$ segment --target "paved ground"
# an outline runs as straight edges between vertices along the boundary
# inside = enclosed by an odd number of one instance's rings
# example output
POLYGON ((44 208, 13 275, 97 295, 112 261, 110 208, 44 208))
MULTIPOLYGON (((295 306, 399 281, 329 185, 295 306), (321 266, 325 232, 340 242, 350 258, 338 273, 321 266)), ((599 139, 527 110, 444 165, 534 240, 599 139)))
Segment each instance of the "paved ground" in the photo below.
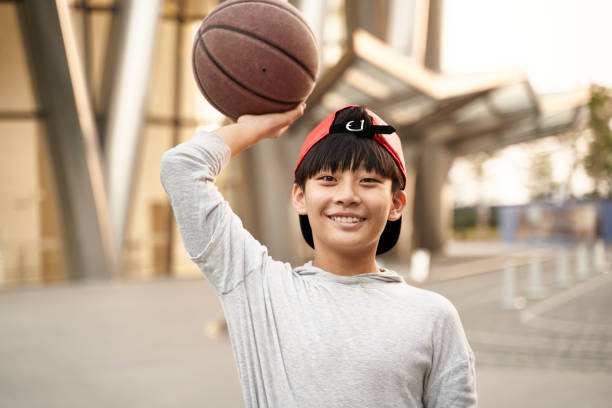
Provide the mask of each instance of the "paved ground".
POLYGON ((242 407, 239 385, 229 342, 208 338, 205 325, 223 315, 215 296, 203 279, 184 281, 177 280, 122 283, 92 283, 84 285, 59 285, 43 289, 10 290, 0 291, 0 407, 55 407, 59 408, 78 407, 242 407))
MULTIPOLYGON (((546 279, 549 295, 540 301, 526 301, 525 308, 518 310, 504 310, 500 307, 503 277, 501 271, 488 274, 425 286, 449 297, 458 308, 471 345, 476 355, 478 383, 481 407, 612 407, 612 327, 609 322, 612 305, 612 275, 597 276, 564 290, 554 289, 554 280, 546 279), (545 302, 557 304, 554 309, 540 308, 545 302)), ((525 288, 527 271, 518 269, 519 275, 524 275, 518 283, 520 287, 525 288)))
MULTIPOLYGON (((149 282, 102 282, 82 284, 66 283, 43 288, 0 288, 0 407, 242 407, 240 391, 229 342, 224 338, 209 335, 223 314, 216 298, 203 279, 193 280, 161 280, 149 282)), ((552 259, 542 264, 545 298, 537 300, 524 300, 522 310, 502 310, 503 258, 492 250, 479 256, 463 253, 454 260, 436 260, 431 282, 422 286, 446 295, 458 308, 477 360, 478 389, 481 407, 612 407, 612 274, 597 274, 582 282, 574 278, 568 288, 556 289, 556 264, 552 259), (441 273, 464 278, 442 280, 441 273)), ((516 297, 520 300, 529 285, 527 264, 517 267, 516 297)), ((526 257, 523 247, 515 258, 526 257)))
POLYGON ((612 293, 612 274, 603 274, 590 271, 589 279, 579 280, 575 274, 576 254, 570 251, 568 259, 568 288, 557 288, 558 274, 557 251, 517 248, 512 258, 517 266, 514 295, 520 308, 505 311, 501 306, 504 293, 504 267, 508 258, 491 253, 484 257, 444 266, 464 273, 465 278, 423 284, 426 288, 436 291, 450 298, 460 312, 464 326, 477 360, 478 388, 482 407, 557 407, 566 406, 595 407, 612 407, 612 293), (529 263, 533 254, 539 255, 541 272, 541 299, 529 299, 531 284, 529 263), (493 271, 482 273, 478 268, 484 263, 491 263, 496 258, 499 266, 492 266, 493 271))

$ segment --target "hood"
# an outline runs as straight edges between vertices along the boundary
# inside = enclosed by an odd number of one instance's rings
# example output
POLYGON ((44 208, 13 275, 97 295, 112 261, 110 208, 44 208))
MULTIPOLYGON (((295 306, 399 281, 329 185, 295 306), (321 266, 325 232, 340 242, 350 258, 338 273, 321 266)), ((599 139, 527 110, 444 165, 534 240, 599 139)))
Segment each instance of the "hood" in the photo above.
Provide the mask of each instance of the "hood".
POLYGON ((368 284, 395 283, 404 282, 403 278, 394 271, 382 268, 379 273, 369 273, 350 276, 343 276, 334 274, 312 265, 312 260, 302 266, 295 268, 293 272, 301 276, 329 281, 350 285, 353 284, 361 285, 368 284))

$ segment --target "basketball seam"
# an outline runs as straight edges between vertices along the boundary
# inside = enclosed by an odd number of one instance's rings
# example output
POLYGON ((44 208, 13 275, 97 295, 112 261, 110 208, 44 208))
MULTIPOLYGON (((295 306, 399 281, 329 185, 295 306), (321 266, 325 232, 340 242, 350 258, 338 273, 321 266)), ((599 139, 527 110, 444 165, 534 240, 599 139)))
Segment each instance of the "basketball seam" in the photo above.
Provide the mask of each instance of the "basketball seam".
POLYGON ((254 3, 265 4, 279 9, 285 11, 289 13, 295 17, 306 27, 310 34, 315 44, 317 44, 315 36, 311 28, 299 11, 294 10, 291 8, 286 8, 272 2, 268 1, 255 1, 243 0, 245 1, 240 1, 227 5, 222 4, 211 12, 206 18, 207 19, 221 11, 232 7, 238 5, 248 3, 254 3))
MULTIPOLYGON (((224 109, 220 108, 210 95, 206 91, 195 69, 196 68, 195 57, 196 53, 192 52, 192 66, 194 69, 194 76, 201 91, 204 95, 208 102, 215 108, 226 116, 230 116, 224 109)), ((199 33, 200 30, 198 28, 198 37, 195 43, 196 47, 199 42, 203 42, 199 33)))
POLYGON ((289 105, 296 104, 302 101, 301 100, 295 101, 283 101, 271 98, 261 94, 251 89, 236 79, 221 67, 219 63, 213 58, 206 46, 203 40, 201 40, 202 48, 209 58, 218 69, 228 78, 244 89, 261 98, 272 102, 289 105))
POLYGON ((245 35, 252 38, 260 41, 268 45, 277 50, 289 58, 304 70, 311 80, 315 81, 315 77, 305 65, 295 57, 283 49, 267 40, 249 32, 235 27, 224 25, 211 25, 204 30, 200 35, 203 35, 210 30, 215 29, 223 29, 245 35))

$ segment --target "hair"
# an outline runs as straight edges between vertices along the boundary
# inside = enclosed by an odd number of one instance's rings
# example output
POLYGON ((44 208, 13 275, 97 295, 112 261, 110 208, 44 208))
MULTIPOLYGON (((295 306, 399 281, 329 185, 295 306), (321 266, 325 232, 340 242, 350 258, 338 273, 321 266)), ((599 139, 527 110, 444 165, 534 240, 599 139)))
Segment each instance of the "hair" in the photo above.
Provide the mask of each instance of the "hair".
MULTIPOLYGON (((295 183, 304 190, 306 181, 323 170, 334 172, 350 170, 355 171, 362 167, 392 181, 392 192, 399 191, 404 180, 401 172, 390 153, 373 138, 363 137, 348 132, 344 133, 333 133, 324 138, 313 146, 303 159, 295 173, 295 183)), ((369 124, 373 123, 364 106, 359 107, 353 107, 342 110, 337 113, 334 123, 345 123, 352 120, 357 121, 364 120, 369 124)))

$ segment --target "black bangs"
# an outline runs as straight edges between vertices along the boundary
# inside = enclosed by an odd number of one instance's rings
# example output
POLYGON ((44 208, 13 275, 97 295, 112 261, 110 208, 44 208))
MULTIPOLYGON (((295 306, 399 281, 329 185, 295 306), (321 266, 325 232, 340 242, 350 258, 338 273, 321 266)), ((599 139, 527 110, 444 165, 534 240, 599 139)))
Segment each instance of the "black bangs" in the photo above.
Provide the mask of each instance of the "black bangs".
POLYGON ((399 191, 402 181, 402 175, 391 155, 377 142, 372 138, 359 137, 349 133, 339 133, 329 135, 314 145, 306 155, 300 164, 296 172, 295 182, 303 189, 307 180, 323 170, 332 172, 341 171, 355 171, 362 167, 369 171, 373 171, 381 176, 392 180, 392 191, 399 191))

